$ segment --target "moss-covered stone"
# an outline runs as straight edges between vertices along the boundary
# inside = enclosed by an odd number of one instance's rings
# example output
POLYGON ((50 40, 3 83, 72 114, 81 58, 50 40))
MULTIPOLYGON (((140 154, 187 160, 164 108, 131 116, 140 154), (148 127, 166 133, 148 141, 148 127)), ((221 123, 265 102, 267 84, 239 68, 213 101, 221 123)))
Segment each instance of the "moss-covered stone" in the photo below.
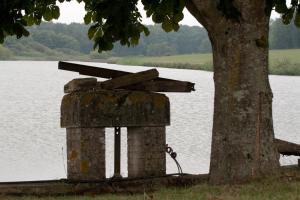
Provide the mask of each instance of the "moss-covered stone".
POLYGON ((61 126, 66 128, 85 127, 110 127, 121 126, 125 127, 136 126, 164 126, 170 124, 170 108, 169 99, 164 94, 145 92, 137 91, 113 90, 97 90, 99 91, 90 90, 88 91, 80 91, 71 93, 64 96, 61 105, 61 126))

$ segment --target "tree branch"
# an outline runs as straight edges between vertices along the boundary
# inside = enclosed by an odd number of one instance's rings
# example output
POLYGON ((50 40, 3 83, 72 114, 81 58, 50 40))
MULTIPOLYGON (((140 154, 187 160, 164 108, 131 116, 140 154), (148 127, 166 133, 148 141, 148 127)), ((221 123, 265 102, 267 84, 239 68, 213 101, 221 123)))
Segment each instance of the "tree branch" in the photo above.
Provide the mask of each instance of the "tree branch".
POLYGON ((216 23, 223 18, 220 11, 218 10, 217 6, 217 2, 214 0, 187 0, 186 3, 186 7, 189 11, 197 20, 200 23, 208 30, 212 25, 212 24, 216 23))

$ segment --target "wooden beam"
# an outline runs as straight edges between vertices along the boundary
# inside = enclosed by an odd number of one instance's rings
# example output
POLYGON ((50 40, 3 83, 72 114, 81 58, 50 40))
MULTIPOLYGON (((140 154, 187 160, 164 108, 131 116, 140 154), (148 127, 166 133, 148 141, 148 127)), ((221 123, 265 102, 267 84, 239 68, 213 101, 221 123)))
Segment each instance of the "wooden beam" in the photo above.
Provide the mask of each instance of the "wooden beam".
MULTIPOLYGON (((59 61, 58 65, 58 69, 63 70, 77 72, 82 75, 94 76, 97 77, 110 79, 111 78, 115 78, 120 76, 129 75, 127 74, 132 74, 134 73, 122 71, 110 69, 103 68, 90 66, 78 64, 59 61)), ((154 80, 174 81, 176 81, 177 80, 162 78, 158 78, 154 80)))
POLYGON ((152 80, 158 77, 159 75, 158 71, 155 69, 152 69, 148 70, 136 73, 126 75, 118 77, 105 81, 101 83, 101 87, 105 89, 115 89, 124 87, 140 83, 147 81, 152 80))
POLYGON ((72 63, 65 62, 59 61, 58 65, 58 69, 70 71, 77 72, 82 75, 94 76, 97 77, 109 79, 118 77, 130 74, 132 73, 128 72, 127 72, 109 69, 103 68, 95 67, 84 65, 72 63))
POLYGON ((175 80, 171 81, 155 80, 154 81, 150 81, 146 82, 136 85, 130 86, 123 89, 136 90, 148 91, 159 92, 188 92, 195 91, 193 83, 184 81, 177 81, 175 80))
MULTIPOLYGON (((136 90, 140 90, 158 92, 188 92, 195 91, 194 87, 194 83, 176 80, 157 77, 153 80, 149 82, 145 82, 141 84, 137 84, 130 86, 122 87, 122 89, 136 90)), ((58 65, 58 69, 77 72, 82 75, 94 76, 97 77, 111 79, 126 75, 133 74, 134 73, 128 72, 103 68, 84 65, 65 62, 60 61, 58 65)))
POLYGON ((300 156, 300 145, 298 144, 293 143, 278 139, 275 139, 275 144, 277 147, 278 151, 280 154, 290 156, 288 155, 300 156))

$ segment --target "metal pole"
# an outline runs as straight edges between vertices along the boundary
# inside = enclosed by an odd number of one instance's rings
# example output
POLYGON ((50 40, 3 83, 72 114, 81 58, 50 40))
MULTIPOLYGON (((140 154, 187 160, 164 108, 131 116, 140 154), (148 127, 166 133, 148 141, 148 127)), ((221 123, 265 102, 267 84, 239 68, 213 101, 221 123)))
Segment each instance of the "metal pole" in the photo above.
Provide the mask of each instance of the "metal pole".
POLYGON ((114 176, 112 177, 116 178, 120 178, 121 176, 120 172, 121 166, 121 127, 115 127, 115 131, 114 138, 115 142, 114 143, 114 176))

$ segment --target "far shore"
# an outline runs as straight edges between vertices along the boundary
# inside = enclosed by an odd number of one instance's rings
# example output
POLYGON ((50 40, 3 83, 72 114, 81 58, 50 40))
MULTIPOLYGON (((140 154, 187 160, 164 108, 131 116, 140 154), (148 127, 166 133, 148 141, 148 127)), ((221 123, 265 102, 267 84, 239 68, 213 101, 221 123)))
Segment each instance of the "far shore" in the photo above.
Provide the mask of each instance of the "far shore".
MULTIPOLYGON (((36 57, 14 57, 9 60, 45 61, 72 60, 87 62, 99 62, 122 65, 146 66, 153 67, 171 68, 182 69, 188 69, 209 71, 213 71, 212 56, 211 52, 206 54, 185 54, 181 55, 159 56, 154 57, 146 56, 117 57, 110 57, 98 59, 92 58, 87 55, 79 55, 75 56, 67 55, 56 56, 36 57)), ((300 76, 300 49, 289 49, 287 50, 270 50, 269 59, 269 73, 273 75, 281 75, 296 76, 300 76)))

